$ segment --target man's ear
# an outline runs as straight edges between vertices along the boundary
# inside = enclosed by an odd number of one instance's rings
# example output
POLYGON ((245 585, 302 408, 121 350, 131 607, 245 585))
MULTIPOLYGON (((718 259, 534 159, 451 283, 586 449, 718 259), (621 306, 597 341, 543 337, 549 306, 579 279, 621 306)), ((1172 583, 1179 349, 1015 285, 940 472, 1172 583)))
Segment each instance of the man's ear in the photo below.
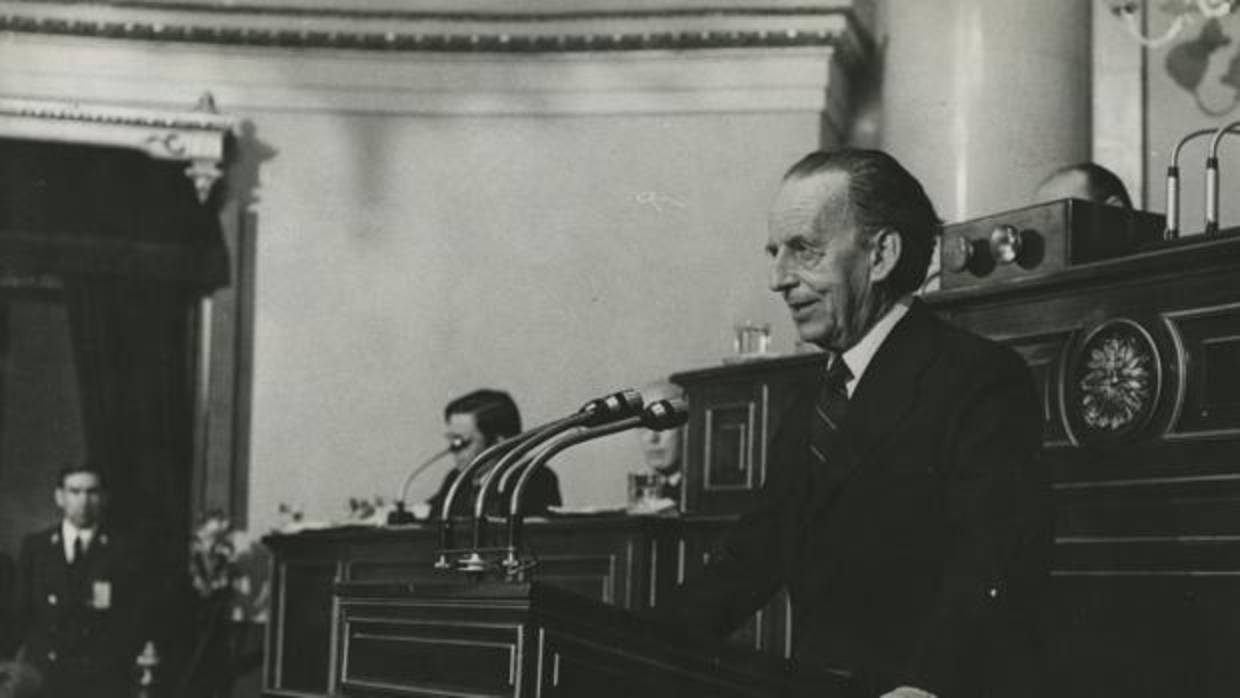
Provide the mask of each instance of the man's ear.
POLYGON ((888 279, 895 269, 902 254, 902 235, 896 228, 884 227, 874 234, 871 240, 870 259, 870 276, 872 281, 882 281, 888 279))
POLYGON ((65 495, 64 491, 61 487, 57 487, 54 491, 54 500, 58 507, 64 510, 65 506, 65 495))

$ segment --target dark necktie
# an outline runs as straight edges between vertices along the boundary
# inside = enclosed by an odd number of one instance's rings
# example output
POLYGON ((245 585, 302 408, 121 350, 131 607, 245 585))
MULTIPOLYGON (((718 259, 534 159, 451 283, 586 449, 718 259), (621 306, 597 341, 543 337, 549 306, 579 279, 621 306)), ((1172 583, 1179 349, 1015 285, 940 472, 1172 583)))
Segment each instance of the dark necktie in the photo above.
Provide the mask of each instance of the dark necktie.
POLYGON ((852 374, 843 359, 837 356, 832 362, 815 400, 809 431, 809 484, 804 494, 809 510, 808 516, 813 517, 833 502, 835 494, 848 473, 846 435, 842 432, 848 399, 846 385, 852 374))
POLYGON ((841 430, 846 411, 848 398, 846 386, 852 374, 844 360, 837 356, 832 362, 826 373, 825 379, 815 401, 810 433, 810 454, 818 465, 834 470, 842 465, 839 451, 841 447, 841 430))
POLYGON ((75 536, 72 546, 72 558, 68 567, 68 575, 72 598, 85 598, 85 576, 86 564, 84 559, 85 549, 81 534, 75 536))

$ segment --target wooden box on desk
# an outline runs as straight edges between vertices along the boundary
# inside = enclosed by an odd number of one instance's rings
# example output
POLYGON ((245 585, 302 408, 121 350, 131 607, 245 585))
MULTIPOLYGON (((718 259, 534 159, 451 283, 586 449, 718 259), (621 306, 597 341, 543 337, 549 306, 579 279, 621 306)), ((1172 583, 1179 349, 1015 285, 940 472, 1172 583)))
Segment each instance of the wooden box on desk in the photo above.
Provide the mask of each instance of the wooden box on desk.
POLYGON ((1164 216, 1141 211, 1130 211, 1114 206, 1073 199, 1065 199, 1017 209, 945 226, 940 254, 942 289, 999 282, 1027 275, 1060 270, 1073 265, 1099 261, 1123 256, 1161 239, 1165 225, 1164 216), (1012 254, 1014 258, 1007 262, 1003 261, 1004 252, 1012 254), (1011 244, 1017 239, 1016 248, 1002 246, 1011 244))
POLYGON ((817 379, 825 369, 827 356, 821 352, 781 358, 756 360, 675 374, 670 378, 685 389, 690 407, 683 457, 685 480, 682 490, 683 510, 688 513, 715 514, 737 514, 746 510, 765 479, 767 468, 767 445, 778 430, 783 416, 800 390, 817 379))

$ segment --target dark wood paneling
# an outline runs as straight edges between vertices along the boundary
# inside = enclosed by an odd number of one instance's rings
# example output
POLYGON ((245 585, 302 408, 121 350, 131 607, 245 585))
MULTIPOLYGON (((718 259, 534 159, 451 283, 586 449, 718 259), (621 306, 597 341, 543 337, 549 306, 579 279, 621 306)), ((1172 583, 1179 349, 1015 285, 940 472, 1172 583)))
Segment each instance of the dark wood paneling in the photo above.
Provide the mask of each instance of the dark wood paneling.
POLYGON ((761 698, 774 695, 842 698, 846 687, 839 678, 662 625, 589 599, 541 584, 470 583, 424 587, 387 584, 343 584, 339 589, 342 636, 340 663, 344 668, 339 688, 344 695, 386 695, 611 697, 676 698, 692 696, 761 698))
POLYGON ((1055 576, 1056 601, 1047 617, 1053 639, 1049 646, 1053 680, 1051 695, 1063 698, 1094 698, 1098 696, 1138 696, 1146 698, 1173 696, 1234 696, 1240 683, 1240 663, 1235 662, 1235 650, 1240 644, 1240 576, 1222 576, 1189 578, 1145 575, 1121 576, 1107 574, 1094 576, 1055 576))
POLYGON ((1021 352, 1042 384, 1044 398, 1057 394, 1059 403, 1048 402, 1045 461, 1055 483, 1056 539, 1048 623, 1054 696, 1234 696, 1240 677, 1231 656, 1240 639, 1240 507, 1240 251, 1240 237, 1185 242, 1111 262, 1076 266, 1054 274, 1027 274, 1008 283, 931 295, 926 299, 958 324, 1005 342, 1021 352), (1163 378, 1146 428, 1083 443, 1061 428, 1068 441, 1057 438, 1054 422, 1076 419, 1072 368, 1090 331, 1118 318, 1135 323, 1154 341, 1163 378))
POLYGON ((338 565, 333 561, 319 562, 290 562, 279 565, 277 576, 280 585, 278 615, 282 620, 275 637, 275 675, 272 682, 274 687, 288 690, 312 692, 325 692, 329 685, 330 645, 332 614, 332 585, 336 579, 338 565))
POLYGON ((517 683, 517 667, 520 626, 515 624, 466 625, 448 622, 424 622, 414 619, 395 621, 366 615, 363 608, 348 618, 343 631, 344 640, 341 685, 347 689, 387 689, 415 685, 447 695, 500 696, 511 695, 517 683))
POLYGON ((684 512, 695 514, 734 514, 745 509, 765 480, 768 467, 767 446, 782 427, 782 419, 788 408, 801 392, 816 382, 825 366, 825 354, 811 354, 778 359, 758 361, 676 374, 671 379, 685 387, 691 407, 685 442, 684 512))

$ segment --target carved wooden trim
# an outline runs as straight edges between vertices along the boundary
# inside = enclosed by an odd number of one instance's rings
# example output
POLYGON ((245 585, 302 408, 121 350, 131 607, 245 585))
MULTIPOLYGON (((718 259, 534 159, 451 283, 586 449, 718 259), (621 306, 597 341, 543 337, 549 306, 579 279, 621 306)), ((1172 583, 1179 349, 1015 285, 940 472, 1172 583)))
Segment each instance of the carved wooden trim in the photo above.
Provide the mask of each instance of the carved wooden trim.
POLYGON ((142 151, 154 159, 187 162, 186 174, 193 182, 200 202, 205 202, 211 189, 221 176, 227 138, 238 131, 238 120, 219 115, 209 94, 204 94, 195 110, 169 111, 56 101, 0 98, 0 137, 126 148, 142 151))

